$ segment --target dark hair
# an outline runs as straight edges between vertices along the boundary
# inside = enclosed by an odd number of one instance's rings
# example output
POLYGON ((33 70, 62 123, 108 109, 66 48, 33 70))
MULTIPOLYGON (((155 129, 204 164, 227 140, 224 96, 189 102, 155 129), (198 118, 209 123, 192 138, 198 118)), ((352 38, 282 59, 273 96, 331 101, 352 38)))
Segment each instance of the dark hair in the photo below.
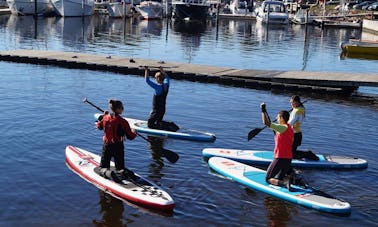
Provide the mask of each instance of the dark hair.
POLYGON ((110 99, 109 102, 109 107, 114 113, 115 111, 115 110, 119 108, 123 108, 123 105, 121 101, 117 100, 110 99))
POLYGON ((301 101, 299 96, 297 95, 293 95, 292 97, 291 95, 291 100, 297 102, 298 102, 301 107, 304 107, 303 103, 301 101))
POLYGON ((290 113, 289 112, 285 110, 282 110, 277 114, 282 117, 286 123, 288 122, 290 115, 290 113))

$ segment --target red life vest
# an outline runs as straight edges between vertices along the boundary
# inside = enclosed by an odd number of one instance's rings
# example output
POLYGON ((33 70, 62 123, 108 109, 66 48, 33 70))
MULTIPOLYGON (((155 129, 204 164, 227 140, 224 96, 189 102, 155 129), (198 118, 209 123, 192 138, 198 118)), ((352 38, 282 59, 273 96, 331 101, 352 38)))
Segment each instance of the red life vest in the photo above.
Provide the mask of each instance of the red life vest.
POLYGON ((284 133, 278 133, 278 131, 275 135, 275 141, 274 158, 281 158, 292 159, 292 145, 294 137, 294 133, 292 127, 288 124, 286 124, 287 128, 284 133))
POLYGON ((104 130, 104 132, 103 141, 108 144, 118 143, 119 142, 123 142, 124 136, 127 136, 128 139, 134 139, 137 135, 131 131, 129 124, 125 119, 118 115, 116 115, 106 114, 101 121, 97 123, 97 127, 104 130))

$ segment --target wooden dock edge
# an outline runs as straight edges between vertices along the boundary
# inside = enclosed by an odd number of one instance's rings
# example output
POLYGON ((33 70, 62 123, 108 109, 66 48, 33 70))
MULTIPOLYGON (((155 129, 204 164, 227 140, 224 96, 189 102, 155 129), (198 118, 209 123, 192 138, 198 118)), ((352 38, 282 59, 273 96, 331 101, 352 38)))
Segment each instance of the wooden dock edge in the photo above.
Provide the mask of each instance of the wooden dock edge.
MULTIPOLYGON (((278 90, 294 92, 316 93, 320 93, 342 95, 349 95, 358 88, 358 84, 350 81, 347 83, 338 81, 326 80, 322 80, 311 78, 298 77, 298 73, 303 74, 307 72, 295 72, 264 70, 244 70, 221 67, 170 62, 166 62, 144 59, 136 59, 114 56, 106 56, 72 52, 68 52, 36 50, 14 50, 12 51, 0 51, 0 60, 4 61, 55 66, 76 69, 82 69, 111 72, 128 75, 144 75, 144 70, 143 65, 147 65, 156 67, 163 66, 171 78, 179 80, 187 80, 196 82, 211 83, 215 83, 223 85, 263 90, 278 90), (293 78, 284 76, 289 73, 293 78)), ((157 67, 150 70, 157 71, 157 67)))

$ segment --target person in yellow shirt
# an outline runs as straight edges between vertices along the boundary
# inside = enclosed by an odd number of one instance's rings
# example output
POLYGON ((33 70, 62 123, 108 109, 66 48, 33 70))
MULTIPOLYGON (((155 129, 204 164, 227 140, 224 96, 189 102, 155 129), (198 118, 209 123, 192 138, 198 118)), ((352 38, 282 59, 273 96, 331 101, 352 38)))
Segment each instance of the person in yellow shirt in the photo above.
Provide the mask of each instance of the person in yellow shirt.
POLYGON ((311 152, 313 151, 301 151, 296 149, 301 145, 302 141, 302 133, 301 128, 303 120, 304 122, 305 116, 305 108, 302 102, 301 101, 299 96, 295 95, 290 98, 290 103, 292 107, 292 111, 288 122, 293 128, 294 132, 294 141, 292 145, 293 160, 294 159, 300 159, 304 158, 314 160, 319 160, 319 159, 316 155, 311 152))

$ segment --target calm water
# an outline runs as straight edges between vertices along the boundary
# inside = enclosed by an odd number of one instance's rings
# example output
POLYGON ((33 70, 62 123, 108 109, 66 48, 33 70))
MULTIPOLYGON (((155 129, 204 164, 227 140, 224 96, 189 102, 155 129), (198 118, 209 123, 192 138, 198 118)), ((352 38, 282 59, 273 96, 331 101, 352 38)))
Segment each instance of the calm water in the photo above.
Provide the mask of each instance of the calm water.
MULTIPOLYGON (((351 216, 343 217, 323 213, 285 202, 246 188, 211 172, 202 157, 201 150, 206 147, 222 147, 246 149, 272 149, 274 145, 272 133, 266 130, 247 143, 246 136, 250 129, 262 126, 258 104, 265 101, 271 114, 285 108, 289 109, 288 94, 173 80, 168 100, 166 118, 188 128, 201 129, 215 133, 218 139, 213 143, 202 143, 174 140, 165 140, 164 147, 181 155, 179 161, 173 164, 151 150, 146 142, 138 138, 126 143, 126 164, 129 168, 159 184, 171 194, 177 204, 172 214, 162 214, 129 205, 100 192, 97 188, 83 180, 66 167, 64 150, 67 145, 75 145, 100 154, 102 133, 94 128, 93 119, 94 108, 82 103, 84 97, 105 109, 108 98, 117 98, 125 102, 126 116, 143 119, 147 117, 150 109, 152 93, 141 76, 123 75, 83 70, 72 70, 54 67, 0 62, 1 73, 0 94, 0 123, 2 130, 0 169, 0 199, 1 203, 0 226, 135 226, 374 226, 377 214, 378 195, 375 181, 378 177, 377 138, 378 109, 375 94, 368 97, 339 98, 322 95, 304 95, 308 112, 304 130, 303 148, 310 148, 318 152, 361 157, 369 161, 369 168, 362 170, 345 171, 323 170, 304 170, 303 174, 312 185, 349 202, 352 206, 351 216)), ((356 59, 340 60, 338 43, 351 36, 362 36, 357 30, 321 30, 309 27, 305 43, 305 31, 302 27, 272 28, 268 31, 252 22, 222 21, 217 31, 215 24, 208 23, 205 28, 186 28, 196 30, 191 33, 179 26, 158 22, 110 20, 101 17, 64 19, 48 18, 38 20, 36 25, 32 17, 1 16, 0 21, 0 38, 2 50, 25 48, 72 51, 111 55, 128 56, 168 61, 186 62, 243 68, 289 70, 364 72, 377 73, 377 61, 356 59)))

